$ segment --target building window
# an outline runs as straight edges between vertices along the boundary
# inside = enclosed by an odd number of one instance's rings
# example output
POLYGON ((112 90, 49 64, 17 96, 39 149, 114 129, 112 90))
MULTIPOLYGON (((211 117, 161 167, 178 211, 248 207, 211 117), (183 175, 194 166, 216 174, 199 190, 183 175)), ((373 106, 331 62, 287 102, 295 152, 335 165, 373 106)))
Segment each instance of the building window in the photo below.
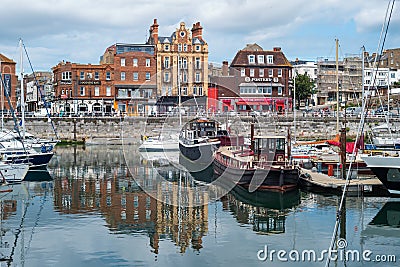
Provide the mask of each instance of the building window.
POLYGON ((80 87, 80 96, 85 96, 85 87, 80 87))
POLYGON ((72 72, 68 71, 64 72, 62 72, 62 80, 71 80, 72 72))
POLYGON ((195 68, 197 69, 201 69, 201 64, 200 59, 201 58, 197 57, 195 59, 195 68))
POLYGON ((80 80, 84 80, 85 78, 85 74, 82 70, 80 73, 80 80))
POLYGON ((178 52, 182 52, 182 44, 178 44, 178 52))
POLYGON ((146 79, 148 82, 151 78, 151 76, 150 72, 146 72, 146 79))
POLYGON ((95 72, 95 80, 99 80, 99 72, 95 72))
POLYGON ((94 89, 96 90, 94 90, 95 92, 95 96, 99 96, 100 94, 100 88, 96 86, 94 89))
POLYGON ((246 76, 245 73, 245 68, 241 68, 241 77, 245 77, 246 76))
POLYGON ((195 75, 195 82, 200 82, 201 81, 200 78, 200 72, 196 72, 195 75))
POLYGON ((250 77, 254 77, 254 69, 250 69, 250 74, 249 75, 250 77))
POLYGON ((271 88, 270 86, 266 88, 266 94, 268 95, 272 95, 272 86, 271 88))
POLYGON ((269 77, 273 77, 273 70, 271 69, 269 69, 268 72, 269 77))
POLYGON ((193 95, 197 95, 197 88, 195 85, 193 88, 193 95))
POLYGON ((264 64, 265 63, 264 60, 264 55, 259 55, 257 56, 258 64, 264 64))
POLYGON ((171 96, 172 96, 172 88, 170 85, 168 88, 168 95, 171 96))
POLYGON ((138 72, 134 72, 133 75, 133 79, 134 81, 138 81, 138 72))
POLYGON ((187 44, 184 44, 183 47, 183 51, 186 52, 187 52, 187 44))
POLYGON ((198 89, 198 94, 199 96, 203 96, 203 90, 202 86, 199 86, 198 89))
POLYGON ((169 82, 169 72, 165 72, 164 75, 164 82, 169 82))
POLYGON ((250 55, 249 54, 248 59, 249 64, 255 64, 255 55, 250 55))
POLYGON ((111 96, 111 87, 107 86, 106 89, 106 96, 111 96))
POLYGON ((136 67, 138 66, 138 59, 137 58, 133 58, 133 66, 136 67))
POLYGON ((182 58, 182 66, 181 66, 183 69, 187 69, 187 59, 186 58, 182 58))
POLYGON ((61 90, 61 95, 64 95, 64 89, 61 90))
POLYGON ((118 97, 125 98, 129 97, 128 96, 128 90, 126 89, 118 89, 118 97))
POLYGON ((111 73, 110 72, 106 72, 106 80, 111 80, 111 73))
POLYGON ((269 64, 273 64, 273 55, 267 55, 267 63, 269 64))
POLYGON ((121 58, 121 66, 125 66, 125 58, 121 58))
POLYGON ((165 57, 164 60, 164 68, 167 69, 168 69, 170 65, 169 62, 169 57, 165 57))
POLYGON ((150 67, 150 59, 147 58, 145 62, 146 62, 145 65, 146 63, 146 67, 150 67))
POLYGON ((125 80, 125 72, 121 72, 120 75, 120 80, 123 81, 125 80))
POLYGON ((183 96, 187 96, 187 87, 182 87, 182 88, 181 92, 183 96))
POLYGON ((164 47, 165 52, 166 51, 169 51, 169 45, 167 43, 164 47))
POLYGON ((264 69, 259 69, 259 77, 264 77, 264 69))
POLYGON ((282 87, 279 86, 278 89, 278 95, 282 95, 282 87))
POLYGON ((184 71, 182 73, 182 81, 186 83, 187 81, 187 73, 188 72, 184 71))
POLYGON ((195 49, 197 52, 200 51, 200 45, 197 45, 196 44, 195 49))
POLYGON ((278 77, 282 77, 282 69, 278 69, 278 77))

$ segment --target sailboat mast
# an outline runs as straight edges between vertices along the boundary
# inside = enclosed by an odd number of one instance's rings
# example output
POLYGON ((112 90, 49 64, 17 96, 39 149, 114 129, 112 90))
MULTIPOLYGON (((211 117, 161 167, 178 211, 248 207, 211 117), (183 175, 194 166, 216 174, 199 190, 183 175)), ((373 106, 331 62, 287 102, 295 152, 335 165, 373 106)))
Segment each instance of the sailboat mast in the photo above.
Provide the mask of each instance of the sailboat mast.
POLYGON ((20 95, 20 101, 21 119, 22 135, 22 139, 26 138, 25 137, 25 103, 24 94, 23 75, 24 75, 23 70, 23 53, 22 48, 23 46, 22 39, 20 39, 20 67, 21 81, 20 86, 21 90, 20 95))
MULTIPOLYGON (((3 89, 4 91, 3 83, 2 81, 3 77, 1 77, 0 85, 1 97, 1 131, 3 131, 4 127, 4 94, 3 89)), ((0 58, 0 72, 2 76, 4 74, 2 74, 3 72, 1 68, 2 64, 1 59, 0 58)))
POLYGON ((338 72, 339 74, 338 59, 338 44, 339 40, 338 39, 334 40, 336 41, 336 85, 337 97, 336 95, 337 100, 337 104, 336 108, 337 112, 337 133, 339 133, 339 77, 338 72))
POLYGON ((181 80, 180 73, 180 55, 178 51, 178 70, 177 68, 178 76, 178 81, 177 79, 178 87, 178 105, 179 119, 179 123, 180 127, 182 125, 181 110, 181 95, 180 78, 181 80))

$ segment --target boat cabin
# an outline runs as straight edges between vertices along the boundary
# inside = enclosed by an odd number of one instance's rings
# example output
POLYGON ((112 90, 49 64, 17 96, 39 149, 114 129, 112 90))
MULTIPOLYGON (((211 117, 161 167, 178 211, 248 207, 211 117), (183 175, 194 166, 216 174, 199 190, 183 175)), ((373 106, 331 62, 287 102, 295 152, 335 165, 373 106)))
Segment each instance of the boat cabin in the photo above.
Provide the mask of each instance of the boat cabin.
POLYGON ((286 149, 286 136, 254 136, 254 160, 258 162, 272 162, 278 165, 285 165, 286 149))
POLYGON ((212 120, 204 119, 195 119, 197 120, 193 120, 186 124, 182 130, 183 136, 184 138, 189 140, 193 140, 206 137, 211 138, 215 138, 217 135, 218 126, 216 121, 212 120))

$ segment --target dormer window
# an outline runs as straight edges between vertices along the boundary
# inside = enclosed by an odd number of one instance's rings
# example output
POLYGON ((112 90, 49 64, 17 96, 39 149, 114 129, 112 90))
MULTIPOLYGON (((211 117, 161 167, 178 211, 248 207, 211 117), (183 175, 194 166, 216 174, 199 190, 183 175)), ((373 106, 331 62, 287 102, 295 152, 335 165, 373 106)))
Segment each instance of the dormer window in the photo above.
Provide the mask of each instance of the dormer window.
POLYGON ((169 51, 169 45, 167 43, 164 47, 165 52, 166 51, 169 51))
POLYGON ((249 64, 255 64, 255 55, 249 55, 248 58, 249 64))
POLYGON ((267 63, 269 64, 273 64, 273 55, 268 55, 267 58, 267 63))
POLYGON ((258 64, 264 64, 264 55, 258 55, 257 60, 258 60, 258 64))

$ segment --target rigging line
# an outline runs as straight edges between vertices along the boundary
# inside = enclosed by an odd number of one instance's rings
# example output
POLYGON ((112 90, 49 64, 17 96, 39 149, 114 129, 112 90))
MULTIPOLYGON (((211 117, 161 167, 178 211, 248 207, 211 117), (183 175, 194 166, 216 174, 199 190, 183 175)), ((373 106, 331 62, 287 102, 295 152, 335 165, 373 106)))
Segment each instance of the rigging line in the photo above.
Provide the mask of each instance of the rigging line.
MULTIPOLYGON (((388 28, 391 18, 393 8, 395 1, 396 0, 393 0, 391 9, 390 14, 388 20, 388 15, 391 1, 388 2, 388 4, 385 16, 384 22, 382 25, 379 42, 378 45, 375 55, 373 65, 373 69, 372 73, 373 77, 372 82, 368 85, 367 90, 364 91, 369 93, 367 95, 365 98, 365 102, 371 101, 372 96, 370 92, 371 90, 371 86, 373 86, 376 84, 376 80, 378 68, 377 59, 379 54, 379 58, 383 51, 383 45, 381 48, 382 36, 385 36, 382 38, 386 39, 388 28), (385 34, 384 34, 385 24, 386 26, 385 34), (388 21, 387 23, 386 25, 386 21, 388 21)), ((378 93, 378 99, 381 106, 382 106, 382 101, 380 96, 378 93)), ((369 110, 369 105, 365 105, 368 107, 367 110, 363 110, 363 113, 369 110)), ((364 125, 362 125, 362 131, 364 131, 364 125)), ((384 40, 383 43, 385 42, 384 40)), ((388 112, 389 114, 389 109, 388 112)))
POLYGON ((50 114, 48 109, 47 104, 45 97, 40 89, 39 84, 36 77, 36 73, 33 68, 31 61, 27 52, 27 50, 23 42, 22 43, 23 47, 29 64, 32 71, 36 86, 37 90, 40 94, 42 100, 46 110, 47 115, 50 121, 52 127, 57 139, 58 139, 58 134, 56 129, 51 119, 50 114))
POLYGON ((11 251, 8 262, 9 264, 13 262, 13 258, 18 241, 20 233, 22 232, 22 228, 25 220, 25 218, 29 204, 29 200, 26 206, 25 204, 25 206, 24 213, 23 213, 19 227, 19 228, 16 229, 15 237, 11 251))
POLYGON ((29 250, 31 245, 31 241, 32 241, 35 228, 38 226, 42 211, 44 207, 44 205, 47 200, 47 194, 45 194, 41 203, 39 209, 37 216, 37 217, 33 226, 32 229, 29 241, 25 251, 24 254, 27 254, 29 250))
MULTIPOLYGON (((330 244, 329 251, 331 251, 334 245, 334 241, 336 240, 338 228, 340 222, 340 218, 343 207, 345 196, 346 196, 347 188, 350 182, 350 177, 353 160, 351 160, 349 165, 349 169, 347 171, 346 182, 344 186, 343 191, 337 213, 335 225, 330 244)), ((361 116, 361 119, 359 124, 355 141, 355 144, 353 148, 353 155, 354 155, 357 145, 361 131, 359 130, 363 129, 363 126, 365 122, 365 116, 364 111, 361 116)), ((329 266, 330 261, 330 257, 327 257, 326 263, 325 266, 329 266)), ((391 17, 391 12, 387 22, 388 26, 389 25, 391 17)), ((366 101, 365 100, 362 110, 365 110, 366 101)), ((384 36, 385 39, 388 27, 386 27, 386 32, 384 36)), ((389 9, 390 4, 389 2, 388 9, 389 9)), ((396 0, 393 0, 393 5, 395 1, 396 0)), ((385 24, 386 22, 386 17, 384 23, 385 24)), ((392 8, 393 10, 393 6, 392 4, 392 8)))

